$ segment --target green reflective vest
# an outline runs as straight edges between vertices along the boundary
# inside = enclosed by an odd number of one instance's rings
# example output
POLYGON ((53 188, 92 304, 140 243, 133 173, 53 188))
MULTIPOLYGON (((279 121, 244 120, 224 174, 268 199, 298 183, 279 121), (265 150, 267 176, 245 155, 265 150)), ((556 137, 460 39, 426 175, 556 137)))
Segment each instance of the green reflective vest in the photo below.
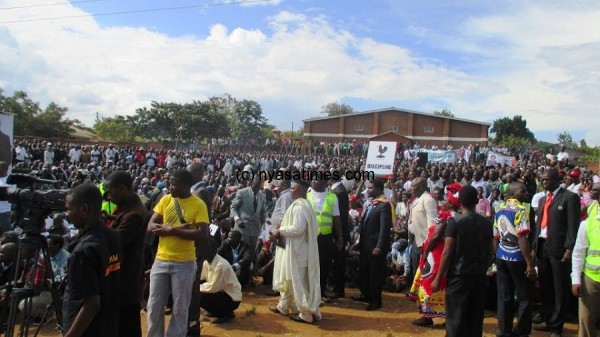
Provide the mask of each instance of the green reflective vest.
POLYGON ((584 274, 596 282, 600 282, 600 220, 596 218, 599 210, 598 203, 594 203, 588 211, 588 217, 586 221, 586 226, 587 236, 589 243, 585 259, 584 274))
POLYGON ((331 192, 327 192, 324 204, 320 213, 317 209, 314 202, 312 197, 312 193, 307 193, 307 198, 313 207, 314 212, 315 211, 318 223, 318 231, 319 235, 327 235, 333 233, 333 211, 336 199, 336 195, 331 192))
POLYGON ((109 200, 107 200, 106 193, 104 189, 104 183, 101 183, 97 185, 97 186, 100 191, 103 200, 102 202, 102 206, 101 210, 107 212, 111 216, 116 208, 116 205, 109 200))

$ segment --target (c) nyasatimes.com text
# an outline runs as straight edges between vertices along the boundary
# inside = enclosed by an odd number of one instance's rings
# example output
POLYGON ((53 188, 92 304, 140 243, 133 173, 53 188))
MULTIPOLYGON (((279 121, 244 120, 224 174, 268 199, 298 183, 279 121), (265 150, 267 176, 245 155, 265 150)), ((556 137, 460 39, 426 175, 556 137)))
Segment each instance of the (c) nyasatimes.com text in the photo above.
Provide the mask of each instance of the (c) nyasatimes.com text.
POLYGON ((349 170, 344 172, 336 171, 331 172, 327 171, 297 170, 291 171, 269 170, 252 170, 238 170, 235 175, 238 182, 247 181, 253 181, 257 179, 264 181, 272 182, 274 180, 338 180, 344 177, 349 180, 371 180, 375 179, 375 175, 374 171, 357 171, 349 170))

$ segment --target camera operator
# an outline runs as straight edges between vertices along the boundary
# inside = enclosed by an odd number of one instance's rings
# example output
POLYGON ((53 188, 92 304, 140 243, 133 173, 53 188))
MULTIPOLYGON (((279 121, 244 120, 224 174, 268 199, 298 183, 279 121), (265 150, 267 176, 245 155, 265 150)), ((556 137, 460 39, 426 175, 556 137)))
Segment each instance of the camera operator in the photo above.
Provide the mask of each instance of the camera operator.
POLYGON ((119 297, 120 301, 119 314, 119 336, 141 337, 140 304, 143 276, 143 247, 146 229, 146 208, 138 196, 133 190, 133 180, 130 174, 124 171, 118 171, 109 175, 104 184, 105 192, 110 195, 110 199, 117 206, 113 214, 115 218, 109 226, 118 231, 120 235, 122 252, 121 279, 128 281, 121 284, 119 297))
POLYGON ((119 303, 118 299, 119 293, 120 256, 119 237, 117 232, 104 226, 100 217, 102 200, 102 196, 97 187, 92 184, 82 184, 69 191, 65 201, 68 219, 81 232, 71 245, 71 255, 68 262, 67 279, 63 305, 63 328, 65 332, 65 337, 82 336, 118 336, 119 303))

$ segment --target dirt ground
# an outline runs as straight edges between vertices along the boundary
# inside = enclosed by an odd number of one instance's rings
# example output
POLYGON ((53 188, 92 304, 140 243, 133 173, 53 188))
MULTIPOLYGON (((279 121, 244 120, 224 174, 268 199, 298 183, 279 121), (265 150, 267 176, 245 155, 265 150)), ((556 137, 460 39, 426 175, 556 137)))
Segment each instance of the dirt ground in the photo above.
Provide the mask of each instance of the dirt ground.
MULTIPOLYGON (((236 312, 236 319, 224 325, 215 325, 208 321, 202 321, 202 336, 209 337, 234 336, 238 337, 295 336, 311 337, 315 336, 327 336, 366 337, 377 336, 392 337, 427 336, 440 337, 444 336, 443 321, 436 321, 436 325, 432 328, 420 328, 412 325, 411 321, 418 317, 413 303, 407 300, 404 294, 396 293, 384 293, 383 310, 368 312, 364 310, 366 304, 354 302, 350 299, 350 295, 356 295, 356 289, 349 289, 346 298, 336 300, 322 307, 323 320, 313 325, 298 323, 287 318, 270 312, 266 306, 277 304, 277 297, 268 297, 263 294, 269 289, 262 286, 257 286, 244 292, 243 302, 236 312)), ((486 317, 484 323, 484 336, 489 337, 495 336, 495 331, 497 322, 493 312, 486 312, 486 317)), ((565 326, 564 337, 577 336, 577 325, 570 323, 565 326)), ((40 336, 53 337, 60 336, 49 327, 44 327, 40 336)), ((142 324, 145 335, 146 323, 146 314, 142 311, 142 324)), ((549 336, 549 333, 533 332, 533 337, 549 336)))

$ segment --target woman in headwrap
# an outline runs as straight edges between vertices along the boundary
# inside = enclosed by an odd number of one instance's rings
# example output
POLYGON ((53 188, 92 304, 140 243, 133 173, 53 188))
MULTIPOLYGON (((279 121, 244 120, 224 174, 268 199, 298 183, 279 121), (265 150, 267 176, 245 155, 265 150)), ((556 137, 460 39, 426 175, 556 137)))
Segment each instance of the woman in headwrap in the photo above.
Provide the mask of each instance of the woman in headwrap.
POLYGON ((440 290, 434 293, 431 287, 431 283, 434 279, 439 269, 439 265, 444 245, 444 237, 447 221, 451 218, 455 216, 460 208, 460 203, 458 199, 458 192, 461 188, 461 184, 448 184, 446 188, 445 200, 440 213, 436 219, 434 225, 430 227, 427 239, 423 242, 423 252, 409 295, 409 299, 417 303, 418 311, 422 316, 411 322, 415 325, 420 326, 429 326, 433 325, 433 318, 445 318, 446 313, 445 308, 445 277, 440 284, 440 290))

